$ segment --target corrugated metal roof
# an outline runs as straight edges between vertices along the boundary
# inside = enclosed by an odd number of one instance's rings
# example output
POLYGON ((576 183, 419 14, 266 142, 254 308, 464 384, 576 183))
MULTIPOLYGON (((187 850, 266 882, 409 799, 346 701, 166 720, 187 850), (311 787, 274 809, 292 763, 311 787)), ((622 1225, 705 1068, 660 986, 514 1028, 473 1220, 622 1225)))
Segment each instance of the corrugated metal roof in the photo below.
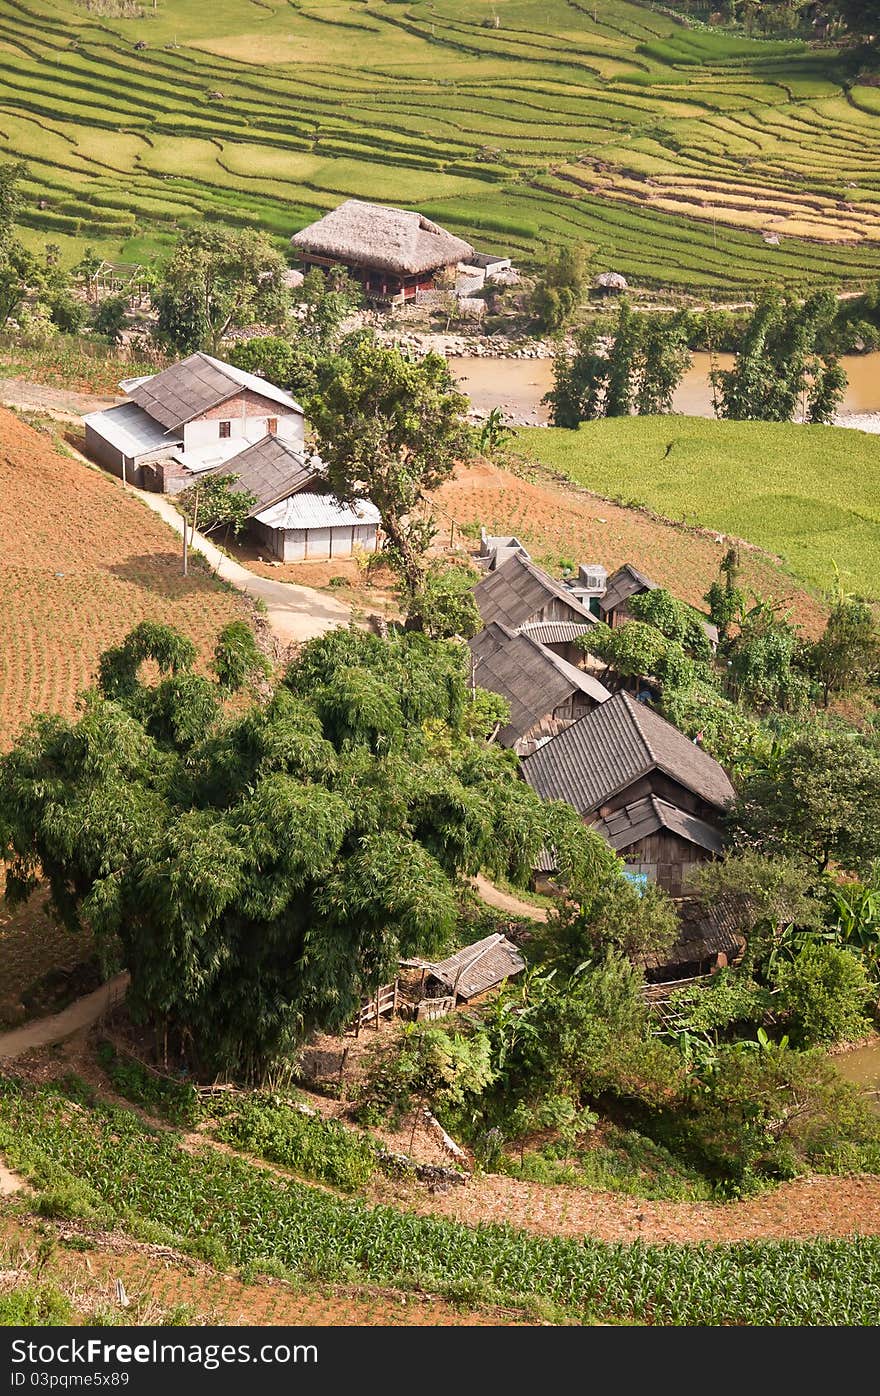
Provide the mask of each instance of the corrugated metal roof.
POLYGON ((545 798, 566 799, 582 816, 595 812, 607 799, 653 769, 659 769, 709 803, 722 810, 736 797, 733 787, 719 764, 658 714, 623 691, 552 738, 521 763, 524 777, 545 798))
POLYGON ((552 620, 546 621, 529 622, 519 628, 521 634, 526 635, 544 645, 570 643, 592 630, 592 626, 584 622, 552 620))
POLYGON ((599 601, 600 610, 605 614, 611 612, 632 596, 647 591, 657 589, 657 584, 629 563, 623 565, 609 578, 605 592, 599 601))
POLYGON ((180 442, 181 438, 168 431, 149 414, 134 402, 126 402, 99 412, 88 414, 84 419, 85 424, 127 457, 133 457, 167 447, 170 453, 180 442))
POLYGON ((459 951, 445 960, 428 966, 432 975, 460 998, 467 1000, 525 969, 525 961, 514 945, 501 934, 493 934, 459 951))
POLYGON ((289 497, 256 515, 258 521, 270 527, 284 530, 377 524, 381 521, 379 511, 370 500, 360 500, 353 504, 343 504, 331 495, 303 491, 289 497))
POLYGON ((572 619, 588 625, 595 624, 595 618, 567 589, 534 563, 517 552, 478 583, 473 592, 482 618, 485 624, 497 621, 515 630, 535 617, 552 599, 561 600, 570 610, 572 619))
POLYGON ((492 622, 468 642, 474 661, 474 677, 478 686, 499 694, 511 705, 511 720, 499 733, 501 745, 511 746, 542 718, 550 714, 574 694, 582 693, 598 704, 611 697, 608 690, 594 678, 565 661, 525 634, 518 634, 497 622, 492 622))
POLYGON ((239 453, 225 465, 209 473, 234 474, 236 478, 236 489, 253 495, 256 501, 248 516, 253 517, 304 489, 317 478, 316 460, 309 462, 288 443, 276 436, 268 435, 239 453))
POLYGON ((638 800, 607 816, 593 826, 616 851, 620 852, 662 828, 712 853, 719 853, 724 845, 720 831, 705 821, 652 794, 638 800))
POLYGON ((131 399, 167 429, 178 428, 233 396, 244 387, 294 412, 302 412, 302 408, 290 394, 261 378, 218 360, 202 352, 197 352, 152 377, 136 382, 129 390, 131 399))

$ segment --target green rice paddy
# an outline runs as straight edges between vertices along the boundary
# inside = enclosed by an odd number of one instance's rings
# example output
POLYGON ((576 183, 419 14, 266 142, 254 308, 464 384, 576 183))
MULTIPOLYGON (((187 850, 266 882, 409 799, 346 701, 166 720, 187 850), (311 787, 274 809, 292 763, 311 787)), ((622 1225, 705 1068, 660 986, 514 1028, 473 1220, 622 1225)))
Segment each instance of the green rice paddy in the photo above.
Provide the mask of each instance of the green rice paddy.
POLYGON ((818 590, 834 586, 838 573, 845 588, 880 599, 880 437, 855 430, 831 427, 721 421, 677 416, 606 419, 582 425, 577 432, 548 428, 519 430, 516 445, 546 466, 606 497, 644 505, 673 520, 702 525, 754 543, 781 557, 794 574, 818 590))
POLYGON ((206 218, 260 225, 280 241, 349 195, 418 207, 482 247, 534 259, 543 241, 578 240, 590 245, 597 265, 612 266, 639 283, 723 296, 746 294, 773 278, 801 287, 825 282, 861 285, 880 274, 880 103, 874 88, 845 89, 841 56, 795 42, 762 41, 682 26, 648 5, 614 0, 241 0, 144 0, 140 8, 129 0, 0 0, 0 151, 27 159, 30 237, 56 240, 71 257, 91 243, 110 256, 140 259, 206 218), (779 247, 764 245, 761 228, 776 215, 792 219, 779 247), (672 180, 674 207, 657 207, 655 196, 672 180), (727 227, 723 210, 733 204, 747 226, 727 227), (845 239, 830 248, 810 239, 814 233, 845 239))

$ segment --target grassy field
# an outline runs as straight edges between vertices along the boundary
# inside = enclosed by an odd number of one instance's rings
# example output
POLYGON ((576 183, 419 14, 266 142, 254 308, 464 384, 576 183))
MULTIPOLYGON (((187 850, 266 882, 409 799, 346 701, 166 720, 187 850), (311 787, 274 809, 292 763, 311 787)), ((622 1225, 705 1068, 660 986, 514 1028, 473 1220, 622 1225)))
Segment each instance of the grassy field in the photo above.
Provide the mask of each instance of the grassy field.
POLYGON ((534 257, 541 241, 580 240, 592 247, 597 265, 617 267, 635 282, 727 296, 747 292, 773 278, 801 286, 824 281, 860 284, 880 274, 880 105, 875 88, 844 87, 844 62, 836 52, 680 27, 670 16, 624 0, 370 0, 161 0, 141 7, 112 0, 0 0, 0 149, 29 161, 29 237, 56 240, 71 258, 89 242, 109 255, 139 260, 168 245, 179 229, 209 218, 260 224, 280 241, 347 195, 420 207, 485 247, 534 257), (769 227, 782 234, 781 246, 766 246, 760 233, 769 227))
MULTIPOLYGON (((847 429, 778 424, 726 422, 671 416, 667 417, 609 419, 583 425, 577 432, 546 428, 520 430, 517 444, 542 464, 613 500, 642 503, 671 519, 697 523, 756 544, 781 557, 793 573, 817 589, 834 585, 837 568, 845 588, 880 598, 880 437, 847 429)), ((639 564, 651 571, 650 558, 639 564)))

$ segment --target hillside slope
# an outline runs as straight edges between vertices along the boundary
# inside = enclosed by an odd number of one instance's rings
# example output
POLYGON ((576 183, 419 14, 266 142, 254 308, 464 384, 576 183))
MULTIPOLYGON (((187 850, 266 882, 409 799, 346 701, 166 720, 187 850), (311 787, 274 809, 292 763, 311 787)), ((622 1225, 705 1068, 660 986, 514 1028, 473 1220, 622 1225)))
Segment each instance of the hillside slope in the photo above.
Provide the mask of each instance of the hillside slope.
POLYGON ((783 558, 789 569, 811 588, 833 588, 838 575, 846 589, 880 599, 880 437, 855 430, 790 424, 716 421, 676 416, 607 419, 584 424, 577 432, 549 428, 521 430, 517 441, 535 460, 604 496, 643 503, 665 516, 744 538, 783 558))
POLYGON ((0 413, 0 749, 9 748, 23 724, 37 711, 72 714, 78 694, 93 682, 99 653, 122 638, 141 619, 169 622, 191 637, 207 656, 224 624, 248 614, 243 600, 197 565, 183 578, 177 538, 166 525, 113 478, 55 450, 47 437, 4 410, 0 413))

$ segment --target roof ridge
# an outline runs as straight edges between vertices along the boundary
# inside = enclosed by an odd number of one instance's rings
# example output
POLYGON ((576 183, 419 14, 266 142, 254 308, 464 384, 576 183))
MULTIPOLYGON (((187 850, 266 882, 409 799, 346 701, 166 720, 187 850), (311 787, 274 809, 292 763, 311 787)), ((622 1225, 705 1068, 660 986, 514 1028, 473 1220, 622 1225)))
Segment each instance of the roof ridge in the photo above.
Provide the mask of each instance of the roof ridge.
POLYGON ((660 765, 660 761, 642 725, 641 717, 646 705, 638 702, 628 691, 622 689, 617 691, 624 700, 624 705, 634 728, 642 744, 649 762, 660 765))

